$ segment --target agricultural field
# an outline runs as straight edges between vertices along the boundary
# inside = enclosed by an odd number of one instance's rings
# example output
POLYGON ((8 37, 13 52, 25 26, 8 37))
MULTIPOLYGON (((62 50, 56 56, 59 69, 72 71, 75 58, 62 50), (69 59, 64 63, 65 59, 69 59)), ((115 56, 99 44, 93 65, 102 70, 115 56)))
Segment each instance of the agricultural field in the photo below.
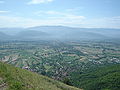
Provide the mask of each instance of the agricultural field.
POLYGON ((20 68, 29 70, 33 72, 37 72, 38 73, 52 78, 58 80, 64 81, 65 78, 70 78, 71 73, 73 73, 79 71, 79 73, 82 73, 88 69, 93 69, 91 68, 106 66, 104 65, 119 64, 120 62, 120 44, 115 42, 109 41, 8 41, 10 42, 4 41, 6 42, 0 42, 0 61, 2 61, 20 68))

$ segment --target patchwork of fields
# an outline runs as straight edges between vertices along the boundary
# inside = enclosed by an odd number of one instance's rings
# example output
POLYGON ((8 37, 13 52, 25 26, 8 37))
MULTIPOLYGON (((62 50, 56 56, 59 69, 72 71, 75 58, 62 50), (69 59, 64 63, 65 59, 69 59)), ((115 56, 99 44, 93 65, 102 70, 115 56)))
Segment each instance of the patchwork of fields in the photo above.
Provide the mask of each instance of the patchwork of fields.
POLYGON ((95 68, 93 67, 98 67, 107 65, 120 63, 120 44, 106 41, 73 41, 75 42, 69 41, 60 42, 62 41, 12 41, 6 42, 8 41, 4 42, 0 42, 0 60, 9 64, 11 64, 17 67, 18 67, 42 74, 50 77, 54 79, 60 80, 64 80, 65 77, 69 78, 71 73, 78 71, 81 73, 88 69, 95 68))

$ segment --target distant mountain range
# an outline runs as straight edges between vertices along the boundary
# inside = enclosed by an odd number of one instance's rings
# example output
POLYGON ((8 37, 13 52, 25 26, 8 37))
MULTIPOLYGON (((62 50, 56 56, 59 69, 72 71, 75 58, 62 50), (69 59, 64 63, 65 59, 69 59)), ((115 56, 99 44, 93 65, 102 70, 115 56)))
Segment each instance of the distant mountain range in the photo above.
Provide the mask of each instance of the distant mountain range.
POLYGON ((76 28, 61 26, 37 26, 39 27, 23 28, 0 28, 0 40, 58 40, 56 39, 61 40, 90 40, 107 39, 120 39, 120 29, 116 29, 102 28, 76 28))
POLYGON ((2 32, 0 32, 0 40, 7 40, 11 39, 11 36, 6 34, 2 32))

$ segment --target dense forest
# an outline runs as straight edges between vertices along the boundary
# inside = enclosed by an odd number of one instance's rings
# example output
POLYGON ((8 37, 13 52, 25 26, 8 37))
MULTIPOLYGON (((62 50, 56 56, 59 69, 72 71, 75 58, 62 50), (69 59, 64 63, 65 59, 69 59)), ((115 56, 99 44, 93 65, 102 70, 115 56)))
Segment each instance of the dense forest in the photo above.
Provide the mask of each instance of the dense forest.
POLYGON ((71 80, 70 80, 72 84, 73 85, 80 88, 84 88, 84 90, 119 90, 120 88, 120 64, 115 64, 117 65, 110 65, 98 68, 92 69, 92 70, 90 69, 83 73, 75 72, 77 73, 72 73, 71 78, 71 80))

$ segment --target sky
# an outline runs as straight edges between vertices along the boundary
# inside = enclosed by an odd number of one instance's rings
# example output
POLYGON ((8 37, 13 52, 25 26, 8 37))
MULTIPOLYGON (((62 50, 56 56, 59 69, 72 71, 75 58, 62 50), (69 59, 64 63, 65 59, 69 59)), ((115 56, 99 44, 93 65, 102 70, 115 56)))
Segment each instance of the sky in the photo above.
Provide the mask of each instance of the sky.
POLYGON ((91 28, 120 28, 120 0, 0 0, 0 27, 25 27, 44 26, 68 26, 72 27, 91 28))

